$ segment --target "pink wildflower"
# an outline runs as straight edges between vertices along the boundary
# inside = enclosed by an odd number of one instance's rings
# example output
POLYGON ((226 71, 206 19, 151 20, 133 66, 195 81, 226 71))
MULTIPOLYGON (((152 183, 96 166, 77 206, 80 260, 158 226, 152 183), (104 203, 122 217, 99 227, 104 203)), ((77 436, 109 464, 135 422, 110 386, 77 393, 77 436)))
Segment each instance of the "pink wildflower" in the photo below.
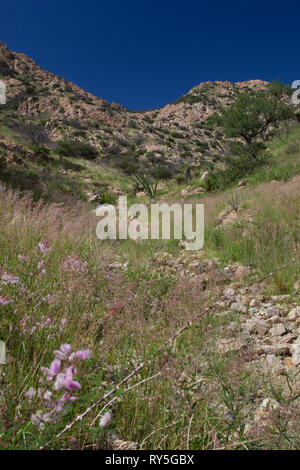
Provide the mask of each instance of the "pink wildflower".
POLYGON ((38 268, 39 270, 43 270, 45 265, 45 263, 42 259, 42 261, 38 262, 38 268))
POLYGON ((25 255, 26 256, 22 255, 18 255, 18 258, 22 261, 26 262, 27 264, 29 261, 29 256, 25 255))
POLYGON ((80 350, 75 353, 75 358, 80 360, 84 360, 89 358, 91 354, 91 351, 89 350, 80 350))
POLYGON ((7 272, 4 272, 2 276, 2 280, 6 282, 3 283, 8 284, 8 283, 12 284, 18 284, 19 282, 19 278, 11 274, 7 274, 7 272))
POLYGON ((51 374, 53 374, 53 377, 59 373, 61 365, 61 361, 56 359, 51 362, 50 369, 49 369, 51 374))
POLYGON ((59 350, 56 350, 54 351, 55 357, 57 360, 65 360, 66 358, 66 354, 59 350))
POLYGON ((38 245, 43 254, 44 255, 45 255, 51 251, 51 248, 48 242, 46 241, 40 241, 38 245))
POLYGON ((8 299, 2 296, 0 296, 0 305, 7 305, 12 302, 14 301, 12 299, 8 299))
POLYGON ((34 388, 32 387, 31 386, 25 394, 26 398, 30 401, 32 401, 32 400, 36 394, 36 392, 34 388))
POLYGON ((100 427, 106 427, 110 425, 111 423, 112 417, 111 412, 108 411, 101 417, 100 422, 100 427))
POLYGON ((61 361, 57 359, 56 359, 51 362, 50 368, 44 367, 41 368, 41 369, 46 376, 48 382, 49 381, 50 381, 59 373, 61 365, 61 361))
POLYGON ((56 378, 56 380, 53 386, 53 389, 57 391, 58 390, 62 389, 64 387, 65 379, 65 374, 63 373, 59 373, 56 378))
POLYGON ((51 391, 46 391, 43 398, 47 401, 51 399, 52 394, 51 391))
POLYGON ((71 346, 68 344, 62 344, 59 350, 55 350, 54 353, 56 357, 56 359, 63 360, 65 360, 67 357, 71 352, 71 346))
POLYGON ((68 354, 71 352, 71 346, 68 344, 63 344, 60 346, 60 350, 65 353, 68 354))
POLYGON ((65 381, 64 382, 64 386, 67 390, 72 391, 76 391, 80 389, 81 387, 80 383, 76 381, 73 380, 74 375, 74 371, 73 366, 67 368, 65 381))

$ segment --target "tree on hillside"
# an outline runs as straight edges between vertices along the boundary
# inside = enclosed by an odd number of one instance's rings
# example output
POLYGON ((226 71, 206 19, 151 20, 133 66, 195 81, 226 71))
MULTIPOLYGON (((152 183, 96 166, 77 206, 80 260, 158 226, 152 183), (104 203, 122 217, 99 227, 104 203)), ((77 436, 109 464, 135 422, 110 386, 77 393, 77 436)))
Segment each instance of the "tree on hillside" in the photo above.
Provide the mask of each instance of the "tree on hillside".
POLYGON ((56 147, 56 151, 60 158, 60 162, 62 163, 63 161, 63 157, 71 156, 72 154, 72 150, 71 146, 69 142, 61 141, 59 141, 56 147))
POLYGON ((213 170, 205 182, 208 190, 224 188, 233 182, 251 173, 260 166, 264 165, 268 162, 269 156, 267 152, 264 152, 266 146, 264 142, 273 135, 280 125, 285 124, 291 119, 295 117, 292 107, 285 103, 285 97, 290 94, 289 88, 279 82, 273 82, 267 86, 264 91, 260 91, 248 93, 240 93, 234 103, 220 115, 216 113, 209 118, 208 125, 213 128, 221 125, 227 138, 234 138, 235 140, 227 143, 229 148, 227 154, 223 159, 224 165, 223 169, 218 168, 213 170))
POLYGON ((32 147, 31 145, 31 150, 38 156, 48 161, 49 160, 50 150, 50 149, 44 146, 38 145, 33 145, 32 147))
POLYGON ((281 122, 291 119, 294 115, 293 110, 286 104, 274 96, 267 92, 257 92, 253 94, 240 94, 236 102, 231 105, 228 110, 224 111, 221 117, 221 124, 227 137, 234 138, 239 138, 243 139, 247 146, 251 146, 256 139, 265 140, 272 135, 274 128, 278 128, 281 122))
POLYGON ((98 154, 97 150, 92 146, 88 144, 82 142, 76 141, 59 141, 56 147, 56 151, 60 158, 61 164, 64 157, 71 157, 88 159, 89 160, 93 160, 97 158, 98 154))
POLYGON ((267 93, 271 96, 275 97, 278 99, 280 99, 284 97, 291 96, 293 93, 293 89, 288 85, 281 83, 279 79, 277 79, 270 83, 267 87, 267 93))

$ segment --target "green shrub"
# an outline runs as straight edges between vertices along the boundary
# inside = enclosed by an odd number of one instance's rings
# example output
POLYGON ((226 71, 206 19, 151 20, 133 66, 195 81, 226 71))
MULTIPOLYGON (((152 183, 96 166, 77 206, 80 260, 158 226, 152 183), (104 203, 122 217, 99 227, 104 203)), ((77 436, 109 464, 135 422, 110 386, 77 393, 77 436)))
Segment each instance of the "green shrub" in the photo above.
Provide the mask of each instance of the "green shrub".
POLYGON ((92 146, 88 144, 80 142, 74 141, 59 141, 56 148, 56 152, 60 155, 61 159, 64 157, 72 157, 83 158, 89 160, 93 160, 97 158, 98 154, 97 150, 92 146))
POLYGON ((249 154, 245 153, 239 156, 230 156, 225 159, 225 169, 215 169, 208 174, 203 183, 207 191, 223 190, 240 179, 250 175, 258 168, 267 164, 271 157, 265 152, 255 159, 249 154))

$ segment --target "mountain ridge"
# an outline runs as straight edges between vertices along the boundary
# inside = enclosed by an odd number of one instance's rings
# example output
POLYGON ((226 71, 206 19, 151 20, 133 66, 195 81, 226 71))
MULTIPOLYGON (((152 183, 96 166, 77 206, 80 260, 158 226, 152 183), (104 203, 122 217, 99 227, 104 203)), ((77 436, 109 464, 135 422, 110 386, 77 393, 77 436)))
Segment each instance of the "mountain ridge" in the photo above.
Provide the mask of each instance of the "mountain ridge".
MULTIPOLYGON (((97 173, 96 181, 85 191, 88 199, 95 198, 99 187, 102 193, 104 185, 116 194, 128 187, 129 175, 141 168, 151 173, 158 171, 163 179, 183 177, 185 171, 192 171, 194 175, 200 175, 215 165, 221 165, 225 155, 226 141, 222 128, 208 123, 207 119, 215 113, 220 113, 231 105, 241 92, 249 93, 266 88, 268 82, 258 79, 233 83, 226 81, 204 82, 192 88, 177 100, 158 109, 142 111, 132 111, 119 104, 97 97, 64 78, 45 70, 26 54, 11 51, 6 44, 0 42, 0 78, 6 82, 7 104, 0 107, 0 152, 8 164, 21 169, 24 174, 20 176, 14 168, 10 180, 14 184, 21 179, 20 188, 30 189, 33 181, 38 180, 38 192, 45 195, 45 174, 50 172, 52 180, 59 180, 66 170, 71 175, 75 175, 76 183, 68 182, 67 187, 72 186, 72 192, 77 193, 82 182, 75 173, 81 166, 73 162, 65 162, 72 168, 65 167, 60 170, 53 167, 57 164, 58 144, 63 142, 84 153, 83 159, 93 160, 97 166, 92 171, 97 173), (115 178, 117 172, 117 180, 112 186, 110 179, 115 178), (47 153, 51 152, 50 157, 45 156, 44 146, 47 153)), ((91 177, 91 168, 85 168, 86 176, 80 175, 88 181, 91 177)), ((61 181, 61 187, 66 187, 65 182, 61 181)))

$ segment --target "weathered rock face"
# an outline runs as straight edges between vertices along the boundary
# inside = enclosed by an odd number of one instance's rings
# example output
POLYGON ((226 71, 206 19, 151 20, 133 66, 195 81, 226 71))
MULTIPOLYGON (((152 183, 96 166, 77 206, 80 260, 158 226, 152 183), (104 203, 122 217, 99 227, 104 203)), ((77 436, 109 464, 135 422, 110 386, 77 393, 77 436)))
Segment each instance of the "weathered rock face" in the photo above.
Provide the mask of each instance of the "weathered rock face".
MULTIPOLYGON (((2 110, 6 116, 12 116, 14 111, 26 119, 32 119, 38 122, 45 121, 43 125, 50 138, 55 141, 65 137, 78 139, 91 144, 103 155, 110 153, 125 154, 134 147, 139 154, 150 152, 159 152, 167 162, 177 165, 209 160, 210 151, 214 152, 213 142, 216 137, 215 133, 221 131, 206 128, 205 120, 213 113, 231 104, 239 91, 248 91, 260 89, 266 86, 266 82, 256 80, 234 84, 229 82, 205 82, 192 89, 177 101, 160 109, 142 112, 131 112, 119 104, 111 103, 96 97, 70 82, 41 68, 30 58, 24 54, 10 51, 5 44, 0 44, 0 72, 6 84, 8 101, 11 109, 2 110)), ((197 188, 194 194, 198 194, 201 189, 197 188)))

